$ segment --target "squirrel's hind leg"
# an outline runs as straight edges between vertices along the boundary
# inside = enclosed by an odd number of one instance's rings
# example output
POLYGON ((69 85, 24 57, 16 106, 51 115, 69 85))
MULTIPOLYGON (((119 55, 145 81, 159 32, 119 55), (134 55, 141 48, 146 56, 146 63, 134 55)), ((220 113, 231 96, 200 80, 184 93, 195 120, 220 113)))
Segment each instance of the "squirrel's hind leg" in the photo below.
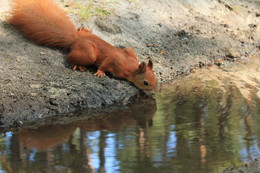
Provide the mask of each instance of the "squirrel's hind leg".
POLYGON ((77 29, 78 32, 82 32, 91 33, 92 31, 84 27, 81 27, 77 29))
POLYGON ((77 31, 77 35, 82 38, 82 37, 86 36, 86 35, 91 33, 91 30, 86 29, 88 28, 82 27, 80 28, 78 28, 77 31))
POLYGON ((80 44, 75 44, 72 48, 70 52, 67 56, 67 59, 69 63, 73 65, 73 70, 77 70, 78 69, 82 72, 87 70, 86 66, 94 64, 96 62, 97 56, 96 46, 90 43, 82 43, 80 44))

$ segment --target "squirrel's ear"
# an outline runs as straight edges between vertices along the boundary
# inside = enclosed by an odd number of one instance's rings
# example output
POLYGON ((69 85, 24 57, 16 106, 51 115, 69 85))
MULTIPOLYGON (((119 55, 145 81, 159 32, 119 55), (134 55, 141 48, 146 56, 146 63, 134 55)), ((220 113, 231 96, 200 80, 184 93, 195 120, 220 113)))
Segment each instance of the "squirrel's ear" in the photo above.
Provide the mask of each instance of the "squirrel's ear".
POLYGON ((125 53, 129 55, 130 56, 136 57, 137 59, 137 57, 133 49, 129 47, 130 48, 124 48, 125 53))
POLYGON ((138 74, 145 73, 146 71, 146 63, 145 62, 141 62, 138 67, 137 71, 135 72, 138 74))
POLYGON ((153 62, 150 60, 149 59, 148 66, 149 67, 152 69, 153 69, 153 62))

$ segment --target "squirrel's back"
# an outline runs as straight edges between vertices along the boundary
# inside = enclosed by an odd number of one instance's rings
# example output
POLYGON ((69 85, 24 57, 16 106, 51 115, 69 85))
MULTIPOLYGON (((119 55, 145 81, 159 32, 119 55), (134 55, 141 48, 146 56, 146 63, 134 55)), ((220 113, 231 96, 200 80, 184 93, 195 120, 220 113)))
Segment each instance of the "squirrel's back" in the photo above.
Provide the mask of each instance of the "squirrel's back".
POLYGON ((76 28, 70 20, 66 15, 65 12, 54 3, 53 0, 13 0, 13 5, 11 15, 8 22, 17 28, 29 39, 41 45, 55 47, 68 48, 74 43, 75 39, 76 28))

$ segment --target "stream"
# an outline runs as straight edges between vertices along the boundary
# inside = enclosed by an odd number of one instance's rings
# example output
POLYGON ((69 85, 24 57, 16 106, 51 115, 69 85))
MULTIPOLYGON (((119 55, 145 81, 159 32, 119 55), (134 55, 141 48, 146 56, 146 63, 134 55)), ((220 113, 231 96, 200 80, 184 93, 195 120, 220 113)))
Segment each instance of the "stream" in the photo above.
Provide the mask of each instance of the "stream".
MULTIPOLYGON (((2 133, 0 137, 0 173, 16 173, 20 172, 33 173, 41 172, 74 173, 88 172, 125 173, 220 173, 231 165, 240 165, 260 157, 260 67, 259 58, 255 57, 248 62, 236 64, 225 64, 220 67, 215 66, 205 69, 199 69, 189 76, 174 81, 170 86, 166 86, 156 95, 156 99, 142 102, 117 111, 108 112, 99 116, 85 118, 66 124, 60 124, 44 126, 31 129, 20 129, 16 131, 2 133)), ((80 117, 84 117, 83 111, 80 117)))

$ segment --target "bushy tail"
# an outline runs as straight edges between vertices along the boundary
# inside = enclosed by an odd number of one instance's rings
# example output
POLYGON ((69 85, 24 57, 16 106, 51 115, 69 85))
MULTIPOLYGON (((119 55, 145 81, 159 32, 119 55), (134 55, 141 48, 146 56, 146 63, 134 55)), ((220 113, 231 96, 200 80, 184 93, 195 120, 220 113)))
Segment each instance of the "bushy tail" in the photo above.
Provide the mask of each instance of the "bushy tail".
POLYGON ((74 43, 75 39, 76 28, 71 21, 66 15, 65 12, 54 3, 53 0, 13 0, 13 5, 11 13, 11 17, 10 17, 8 22, 12 25, 19 29, 27 38, 41 45, 52 47, 68 48, 74 43))

